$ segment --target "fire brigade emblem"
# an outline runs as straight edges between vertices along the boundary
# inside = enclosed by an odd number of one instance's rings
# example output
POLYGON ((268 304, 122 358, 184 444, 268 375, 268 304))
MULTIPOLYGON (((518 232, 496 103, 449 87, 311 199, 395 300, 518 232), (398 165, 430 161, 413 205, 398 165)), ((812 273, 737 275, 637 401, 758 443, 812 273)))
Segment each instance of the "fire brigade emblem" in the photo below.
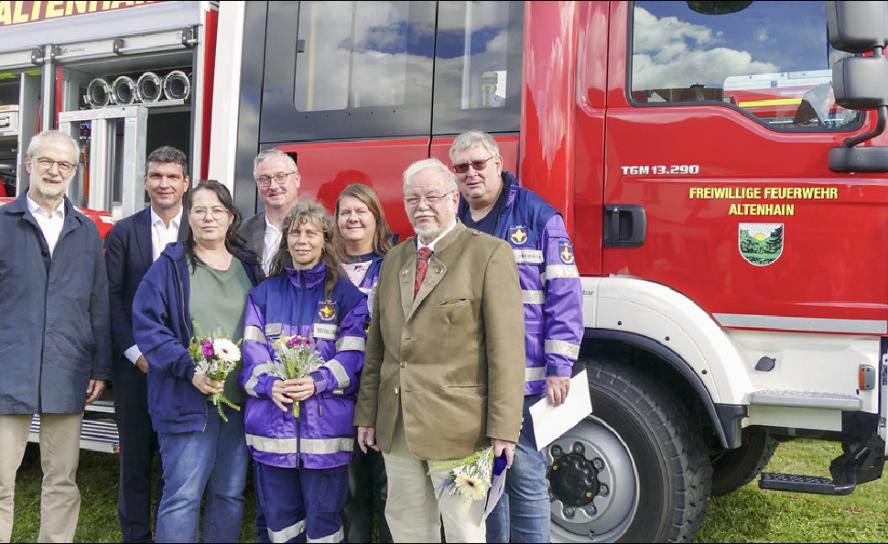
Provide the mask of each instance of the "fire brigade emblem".
POLYGON ((784 245, 784 224, 739 223, 738 246, 740 253, 746 261, 755 266, 767 266, 773 263, 781 256, 784 245))
POLYGON ((561 260, 563 264, 571 265, 575 263, 575 259, 572 247, 569 241, 564 240, 559 243, 559 255, 561 260))
POLYGON ((527 228, 524 226, 516 226, 514 227, 510 227, 510 238, 513 243, 517 245, 521 245, 525 244, 528 238, 527 233, 527 228))
POLYGON ((323 321, 331 321, 335 319, 336 315, 336 311, 334 305, 328 302, 321 302, 319 304, 318 317, 323 321))

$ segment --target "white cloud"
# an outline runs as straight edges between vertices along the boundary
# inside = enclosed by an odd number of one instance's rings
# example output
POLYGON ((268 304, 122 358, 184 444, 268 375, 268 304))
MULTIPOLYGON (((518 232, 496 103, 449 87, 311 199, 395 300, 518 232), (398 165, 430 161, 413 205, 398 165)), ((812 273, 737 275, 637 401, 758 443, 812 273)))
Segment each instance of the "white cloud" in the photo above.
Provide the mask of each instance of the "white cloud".
POLYGON ((755 31, 753 36, 756 41, 761 43, 765 43, 769 40, 769 36, 768 29, 762 28, 755 31))
MULTIPOLYGON (((709 87, 722 87, 725 78, 731 76, 779 72, 779 65, 755 60, 749 52, 735 49, 725 46, 722 33, 701 25, 692 24, 671 16, 658 18, 640 6, 636 6, 634 16, 633 89, 686 88, 693 84, 703 84, 709 87)), ((766 31, 763 37, 768 38, 766 31)))

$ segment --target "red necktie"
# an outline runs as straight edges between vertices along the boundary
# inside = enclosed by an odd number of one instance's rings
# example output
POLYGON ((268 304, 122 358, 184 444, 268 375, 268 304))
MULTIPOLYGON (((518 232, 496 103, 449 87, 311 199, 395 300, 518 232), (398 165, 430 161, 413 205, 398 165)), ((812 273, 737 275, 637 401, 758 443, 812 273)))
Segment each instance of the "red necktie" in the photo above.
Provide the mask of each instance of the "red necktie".
POLYGON ((432 252, 428 247, 423 247, 418 250, 417 255, 416 275, 414 293, 415 297, 426 275, 428 267, 428 262, 432 252))

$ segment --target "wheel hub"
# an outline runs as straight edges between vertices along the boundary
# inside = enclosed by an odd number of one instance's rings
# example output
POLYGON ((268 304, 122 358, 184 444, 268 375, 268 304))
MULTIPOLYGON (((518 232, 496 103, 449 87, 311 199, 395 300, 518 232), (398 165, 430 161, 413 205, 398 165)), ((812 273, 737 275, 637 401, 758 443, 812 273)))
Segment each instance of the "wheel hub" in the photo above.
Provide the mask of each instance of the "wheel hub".
POLYGON ((590 416, 547 447, 549 493, 552 516, 553 542, 609 542, 617 540, 625 532, 635 515, 638 496, 638 479, 631 453, 617 433, 604 422, 594 416, 590 416))
POLYGON ((597 477, 598 473, 591 461, 576 453, 558 455, 549 467, 549 479, 553 494, 558 497, 565 506, 580 507, 590 502, 599 492, 600 484, 597 477))

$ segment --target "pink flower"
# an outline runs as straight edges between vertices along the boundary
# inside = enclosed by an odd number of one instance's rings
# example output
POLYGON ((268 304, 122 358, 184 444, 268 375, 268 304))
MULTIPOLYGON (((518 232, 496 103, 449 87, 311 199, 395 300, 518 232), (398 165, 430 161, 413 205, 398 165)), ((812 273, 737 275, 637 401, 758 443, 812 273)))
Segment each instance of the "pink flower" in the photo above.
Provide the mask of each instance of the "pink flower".
POLYGON ((203 343, 202 347, 202 351, 205 358, 212 358, 215 354, 213 347, 213 342, 210 340, 208 340, 203 343))
POLYGON ((299 337, 293 337, 289 339, 288 339, 286 343, 286 344, 288 348, 292 348, 300 344, 300 340, 299 337))

